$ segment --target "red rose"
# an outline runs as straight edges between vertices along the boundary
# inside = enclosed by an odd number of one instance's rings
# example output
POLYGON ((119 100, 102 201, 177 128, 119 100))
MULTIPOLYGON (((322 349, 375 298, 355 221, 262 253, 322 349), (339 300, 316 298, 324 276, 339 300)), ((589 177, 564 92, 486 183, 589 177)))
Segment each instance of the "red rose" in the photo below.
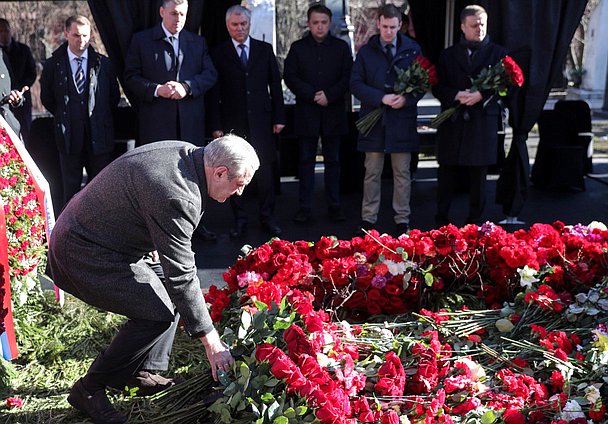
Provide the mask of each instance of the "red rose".
POLYGON ((23 400, 17 397, 10 397, 6 399, 6 404, 8 409, 19 408, 23 407, 23 400))
POLYGON ((295 361, 302 354, 306 354, 315 357, 316 354, 311 344, 308 340, 306 335, 300 327, 294 324, 284 331, 283 337, 287 345, 290 357, 295 361))
POLYGON ((521 411, 516 409, 507 409, 503 414, 502 418, 503 418, 505 424, 525 424, 526 420, 525 421, 525 417, 521 411))
POLYGON ((255 359, 260 362, 268 360, 270 360, 271 356, 273 356, 274 351, 278 349, 277 347, 271 344, 267 343, 256 346, 255 359))
POLYGON ((381 420, 382 424, 399 424, 400 422, 399 415, 393 410, 389 410, 383 414, 381 420))

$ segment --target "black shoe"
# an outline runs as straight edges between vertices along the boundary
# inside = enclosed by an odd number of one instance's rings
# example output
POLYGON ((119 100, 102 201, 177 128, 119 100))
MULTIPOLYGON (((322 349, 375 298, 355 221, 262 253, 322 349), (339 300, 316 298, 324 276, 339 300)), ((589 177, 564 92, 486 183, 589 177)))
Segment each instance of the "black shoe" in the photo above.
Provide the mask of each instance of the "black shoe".
POLYGON ((148 372, 149 371, 139 371, 130 379, 129 379, 125 385, 130 389, 137 388, 137 390, 133 393, 137 396, 151 396, 176 385, 183 381, 182 379, 165 378, 160 375, 148 372))
POLYGON ((104 389, 98 390, 91 394, 85 388, 80 378, 73 386, 67 399, 68 403, 81 412, 89 416, 95 424, 122 424, 127 422, 128 417, 114 408, 106 396, 104 389))
POLYGON ((356 235, 362 237, 366 235, 365 232, 374 229, 374 224, 368 221, 362 220, 358 227, 356 231, 356 235))
POLYGON ((347 219, 346 218, 342 211, 340 207, 333 207, 329 208, 329 217, 332 222, 343 222, 347 219))
POLYGON ((274 237, 281 237, 282 233, 282 229, 275 223, 271 221, 266 221, 261 224, 262 228, 269 233, 274 237))
POLYGON ((409 227, 408 223, 397 223, 395 228, 396 232, 395 236, 398 237, 403 234, 407 234, 409 231, 409 227))
POLYGON ((195 229, 194 236, 197 238, 204 241, 217 241, 217 237, 216 233, 213 232, 208 230, 204 225, 200 225, 195 229))
POLYGON ((301 223, 307 223, 311 220, 312 216, 311 210, 308 208, 300 208, 295 215, 293 219, 294 222, 301 223))
POLYGON ((235 225, 230 231, 228 236, 232 239, 238 239, 243 237, 247 234, 248 230, 247 227, 247 223, 238 222, 235 225))

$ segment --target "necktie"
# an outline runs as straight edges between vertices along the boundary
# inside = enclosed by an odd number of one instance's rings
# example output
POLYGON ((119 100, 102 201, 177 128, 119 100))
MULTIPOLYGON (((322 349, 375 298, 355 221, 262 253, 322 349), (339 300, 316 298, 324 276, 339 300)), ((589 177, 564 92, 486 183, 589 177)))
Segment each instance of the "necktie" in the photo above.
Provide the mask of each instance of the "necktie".
POLYGON ((178 45, 178 41, 177 37, 173 36, 169 37, 174 53, 174 63, 176 70, 178 67, 179 62, 178 59, 179 48, 178 45))
POLYGON ((390 63, 393 59, 393 51, 392 53, 393 44, 388 44, 385 46, 386 52, 387 57, 390 63))
POLYGON ((77 62, 77 67, 75 77, 75 85, 78 93, 81 94, 83 93, 85 86, 85 74, 82 65, 83 59, 84 58, 80 57, 75 59, 77 62))
POLYGON ((240 55, 240 59, 244 66, 248 65, 247 64, 247 57, 245 49, 247 47, 243 44, 239 44, 238 46, 241 50, 240 55))

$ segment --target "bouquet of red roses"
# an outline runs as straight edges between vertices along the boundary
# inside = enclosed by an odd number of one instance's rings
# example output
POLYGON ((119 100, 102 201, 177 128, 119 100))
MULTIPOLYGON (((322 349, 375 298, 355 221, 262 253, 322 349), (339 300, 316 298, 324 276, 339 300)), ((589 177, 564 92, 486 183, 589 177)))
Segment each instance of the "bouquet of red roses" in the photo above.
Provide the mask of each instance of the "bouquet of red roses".
MULTIPOLYGON (((415 95, 423 93, 429 90, 431 86, 437 84, 438 81, 435 67, 428 59, 423 56, 418 56, 407 69, 403 69, 396 67, 397 79, 393 87, 394 93, 401 95, 410 94, 415 95)), ((367 136, 371 130, 376 124, 382 115, 383 111, 383 107, 379 107, 360 119, 356 123, 356 127, 363 135, 367 136)))
MULTIPOLYGON (((484 68, 480 73, 476 79, 472 80, 472 85, 469 91, 473 92, 485 90, 492 90, 500 96, 506 96, 508 87, 513 86, 521 87, 524 81, 522 70, 518 65, 511 57, 507 55, 492 67, 484 68)), ((457 111, 460 106, 460 104, 444 111, 437 115, 431 122, 430 127, 437 128, 457 111)))

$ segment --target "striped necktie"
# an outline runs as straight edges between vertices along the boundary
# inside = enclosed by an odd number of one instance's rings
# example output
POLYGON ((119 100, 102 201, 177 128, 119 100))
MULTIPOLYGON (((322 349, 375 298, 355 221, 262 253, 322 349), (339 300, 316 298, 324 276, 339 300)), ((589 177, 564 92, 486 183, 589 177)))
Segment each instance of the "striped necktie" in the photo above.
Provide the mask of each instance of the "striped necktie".
POLYGON ((85 74, 82 65, 83 59, 84 58, 80 57, 75 59, 77 62, 77 68, 75 76, 75 83, 78 94, 82 94, 84 90, 85 86, 85 74))

